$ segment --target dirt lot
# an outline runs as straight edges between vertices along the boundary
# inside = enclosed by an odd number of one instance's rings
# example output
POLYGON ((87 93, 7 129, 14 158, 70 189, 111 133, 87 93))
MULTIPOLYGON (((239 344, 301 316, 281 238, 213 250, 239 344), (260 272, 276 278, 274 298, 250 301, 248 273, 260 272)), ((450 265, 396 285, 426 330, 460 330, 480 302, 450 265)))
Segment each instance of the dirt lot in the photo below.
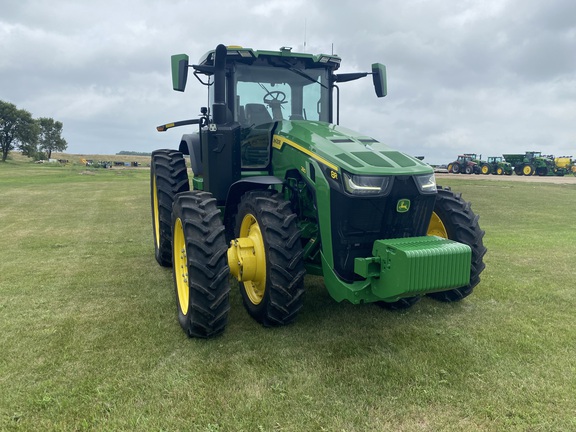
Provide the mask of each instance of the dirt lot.
POLYGON ((562 176, 521 176, 513 175, 509 176, 501 175, 503 176, 493 175, 471 175, 459 174, 437 173, 435 175, 437 179, 449 178, 451 179, 474 180, 481 181, 485 180, 506 181, 515 181, 528 182, 541 183, 564 184, 576 184, 576 176, 570 175, 560 177, 562 176))

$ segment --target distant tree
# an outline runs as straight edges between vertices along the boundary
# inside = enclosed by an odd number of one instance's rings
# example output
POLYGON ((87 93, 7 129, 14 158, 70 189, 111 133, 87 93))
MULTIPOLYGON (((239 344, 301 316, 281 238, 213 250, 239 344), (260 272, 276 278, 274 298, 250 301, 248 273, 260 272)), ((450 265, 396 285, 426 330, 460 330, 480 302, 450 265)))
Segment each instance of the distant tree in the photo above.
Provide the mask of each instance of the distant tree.
POLYGON ((40 150, 46 152, 47 157, 49 160, 53 151, 60 152, 65 151, 67 147, 67 143, 65 139, 61 137, 63 125, 62 123, 51 118, 39 118, 37 120, 40 129, 39 142, 40 150))
POLYGON ((6 162, 9 152, 17 148, 23 148, 28 151, 35 147, 38 139, 38 124, 32 117, 31 113, 25 110, 21 110, 11 103, 0 101, 0 147, 2 151, 2 162, 6 162))
POLYGON ((28 142, 30 143, 22 144, 18 145, 18 149, 21 151, 22 155, 26 156, 35 160, 45 159, 44 158, 44 154, 38 150, 38 146, 37 142, 28 142))

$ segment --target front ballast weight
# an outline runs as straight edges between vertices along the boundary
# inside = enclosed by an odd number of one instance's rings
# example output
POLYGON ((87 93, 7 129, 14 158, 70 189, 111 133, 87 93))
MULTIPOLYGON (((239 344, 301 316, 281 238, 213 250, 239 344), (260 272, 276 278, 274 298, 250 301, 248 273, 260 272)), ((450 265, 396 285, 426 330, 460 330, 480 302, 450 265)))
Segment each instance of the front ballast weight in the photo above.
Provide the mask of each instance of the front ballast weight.
POLYGON ((471 248, 464 244, 433 236, 406 238, 375 241, 372 258, 356 258, 354 265, 355 272, 370 281, 371 288, 370 293, 383 301, 395 301, 408 296, 415 296, 459 287, 468 284, 470 276, 471 248))

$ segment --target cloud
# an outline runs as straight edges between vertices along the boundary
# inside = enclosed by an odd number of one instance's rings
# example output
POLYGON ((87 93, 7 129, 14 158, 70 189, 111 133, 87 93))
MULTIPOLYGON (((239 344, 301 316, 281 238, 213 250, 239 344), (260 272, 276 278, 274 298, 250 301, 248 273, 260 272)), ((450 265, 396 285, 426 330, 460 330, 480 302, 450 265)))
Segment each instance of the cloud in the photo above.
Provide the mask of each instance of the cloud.
POLYGON ((0 18, 0 82, 0 98, 32 112, 35 117, 48 116, 64 122, 64 135, 71 151, 113 153, 122 150, 150 151, 156 148, 176 145, 181 130, 158 134, 154 128, 157 124, 196 116, 206 101, 206 89, 192 79, 186 94, 172 92, 169 57, 175 53, 189 53, 192 63, 220 43, 245 45, 259 50, 291 46, 297 51, 336 53, 343 57, 342 72, 367 71, 373 61, 387 64, 389 96, 377 100, 369 80, 341 84, 341 124, 381 139, 392 146, 412 154, 425 155, 428 162, 438 163, 451 161, 457 153, 474 152, 489 155, 528 150, 560 154, 576 153, 573 113, 576 109, 576 3, 570 0, 500 0, 448 2, 438 0, 374 1, 368 6, 351 0, 273 1, 223 0, 209 10, 201 3, 190 1, 111 1, 87 2, 12 0, 0 18))

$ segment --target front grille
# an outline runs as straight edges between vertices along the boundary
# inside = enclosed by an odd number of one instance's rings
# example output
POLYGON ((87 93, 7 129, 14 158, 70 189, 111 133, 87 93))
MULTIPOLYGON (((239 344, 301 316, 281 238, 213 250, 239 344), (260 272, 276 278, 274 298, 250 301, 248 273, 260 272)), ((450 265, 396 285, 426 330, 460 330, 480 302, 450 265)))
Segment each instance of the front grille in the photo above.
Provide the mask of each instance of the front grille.
POLYGON ((371 198, 351 196, 331 188, 331 205, 332 239, 335 271, 343 279, 348 282, 361 279, 354 271, 354 259, 358 257, 366 258, 372 255, 373 241, 386 239, 413 237, 426 235, 428 225, 435 201, 435 195, 421 195, 412 177, 408 176, 394 177, 392 189, 388 196, 371 198), (397 204, 400 199, 410 199, 410 210, 402 214, 397 211, 397 204))

